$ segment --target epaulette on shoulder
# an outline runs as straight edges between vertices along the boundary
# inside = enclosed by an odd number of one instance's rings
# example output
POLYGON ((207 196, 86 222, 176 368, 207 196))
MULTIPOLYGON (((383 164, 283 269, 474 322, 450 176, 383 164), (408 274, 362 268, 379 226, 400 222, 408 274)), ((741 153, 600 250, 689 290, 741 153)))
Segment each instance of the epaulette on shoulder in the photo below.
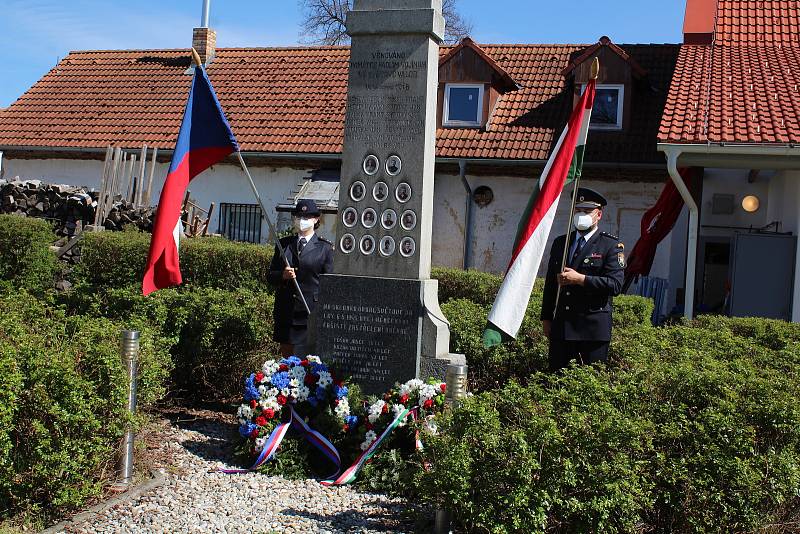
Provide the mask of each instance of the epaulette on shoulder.
POLYGON ((333 242, 323 237, 319 236, 318 238, 319 240, 332 246, 334 246, 333 242))
POLYGON ((618 236, 616 236, 607 232, 601 231, 601 235, 608 237, 616 241, 620 241, 619 240, 618 236))

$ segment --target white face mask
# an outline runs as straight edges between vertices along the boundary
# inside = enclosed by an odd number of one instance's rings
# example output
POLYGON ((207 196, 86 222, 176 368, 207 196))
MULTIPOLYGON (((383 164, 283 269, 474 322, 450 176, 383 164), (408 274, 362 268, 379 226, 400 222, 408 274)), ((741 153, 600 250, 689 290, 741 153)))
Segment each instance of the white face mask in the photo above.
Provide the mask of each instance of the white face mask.
POLYGON ((297 230, 301 232, 305 232, 313 228, 315 224, 315 220, 299 218, 295 220, 295 226, 297 230))
POLYGON ((591 214, 579 212, 574 214, 573 219, 573 223, 576 229, 580 231, 585 231, 589 229, 593 226, 594 222, 591 214))

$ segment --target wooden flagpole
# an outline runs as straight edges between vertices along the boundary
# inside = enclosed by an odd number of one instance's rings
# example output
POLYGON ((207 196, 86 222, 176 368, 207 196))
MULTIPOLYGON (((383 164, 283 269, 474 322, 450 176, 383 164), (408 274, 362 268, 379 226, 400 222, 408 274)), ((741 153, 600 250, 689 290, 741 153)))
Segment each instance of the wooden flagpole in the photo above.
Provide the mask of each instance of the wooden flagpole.
MULTIPOLYGON (((568 225, 559 274, 563 273, 566 267, 568 252, 570 248, 570 240, 573 228, 572 220, 574 215, 578 187, 580 179, 582 173, 577 173, 574 182, 570 209, 567 224, 568 225)), ((590 78, 596 80, 599 73, 599 58, 595 57, 591 65, 590 78)), ((554 320, 557 313, 562 286, 559 284, 558 286, 553 313, 554 320)))
MULTIPOLYGON (((263 216, 266 220, 271 232, 275 237, 278 250, 286 266, 292 268, 285 254, 285 251, 279 240, 277 231, 271 220, 255 185, 251 175, 242 157, 241 152, 237 151, 236 154, 242 169, 248 178, 251 188, 261 208, 263 216)), ((307 313, 310 315, 311 312, 298 283, 297 279, 293 278, 295 289, 307 313)))

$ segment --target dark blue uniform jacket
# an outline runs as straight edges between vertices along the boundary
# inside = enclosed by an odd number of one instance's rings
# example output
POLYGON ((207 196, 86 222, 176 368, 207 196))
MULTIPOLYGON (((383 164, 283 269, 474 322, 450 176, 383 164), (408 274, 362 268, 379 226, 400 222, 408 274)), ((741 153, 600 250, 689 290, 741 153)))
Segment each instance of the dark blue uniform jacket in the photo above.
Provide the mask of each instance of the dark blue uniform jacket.
MULTIPOLYGON (((284 237, 280 242, 292 267, 297 269, 297 280, 311 312, 315 310, 319 296, 319 285, 320 275, 333 272, 333 245, 328 241, 321 238, 315 233, 299 255, 297 250, 298 236, 284 237)), ((290 280, 284 281, 282 277, 285 264, 276 248, 275 254, 272 258, 268 280, 276 289, 274 309, 275 327, 276 332, 287 330, 292 326, 307 325, 308 318, 301 300, 296 296, 294 283, 290 280)))
POLYGON ((551 248, 544 290, 541 316, 542 320, 553 320, 551 335, 556 339, 571 341, 610 341, 612 322, 612 297, 619 294, 623 283, 625 262, 623 251, 623 246, 615 236, 597 230, 583 247, 573 263, 568 260, 567 266, 586 276, 585 286, 571 285, 562 287, 557 310, 554 321, 553 315, 558 287, 556 277, 559 272, 566 239, 565 234, 555 239, 551 248))

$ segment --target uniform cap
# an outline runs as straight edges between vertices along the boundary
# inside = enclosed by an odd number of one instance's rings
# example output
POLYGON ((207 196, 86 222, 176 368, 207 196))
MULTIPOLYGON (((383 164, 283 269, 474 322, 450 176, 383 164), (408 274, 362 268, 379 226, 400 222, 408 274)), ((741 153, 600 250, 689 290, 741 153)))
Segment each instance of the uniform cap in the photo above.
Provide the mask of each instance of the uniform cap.
POLYGON ((316 217, 320 216, 320 212, 316 204, 313 200, 307 199, 299 199, 295 207, 292 212, 293 216, 311 216, 316 217))
POLYGON ((580 187, 578 188, 575 208, 601 208, 607 205, 607 201, 605 197, 599 193, 589 188, 580 187))

